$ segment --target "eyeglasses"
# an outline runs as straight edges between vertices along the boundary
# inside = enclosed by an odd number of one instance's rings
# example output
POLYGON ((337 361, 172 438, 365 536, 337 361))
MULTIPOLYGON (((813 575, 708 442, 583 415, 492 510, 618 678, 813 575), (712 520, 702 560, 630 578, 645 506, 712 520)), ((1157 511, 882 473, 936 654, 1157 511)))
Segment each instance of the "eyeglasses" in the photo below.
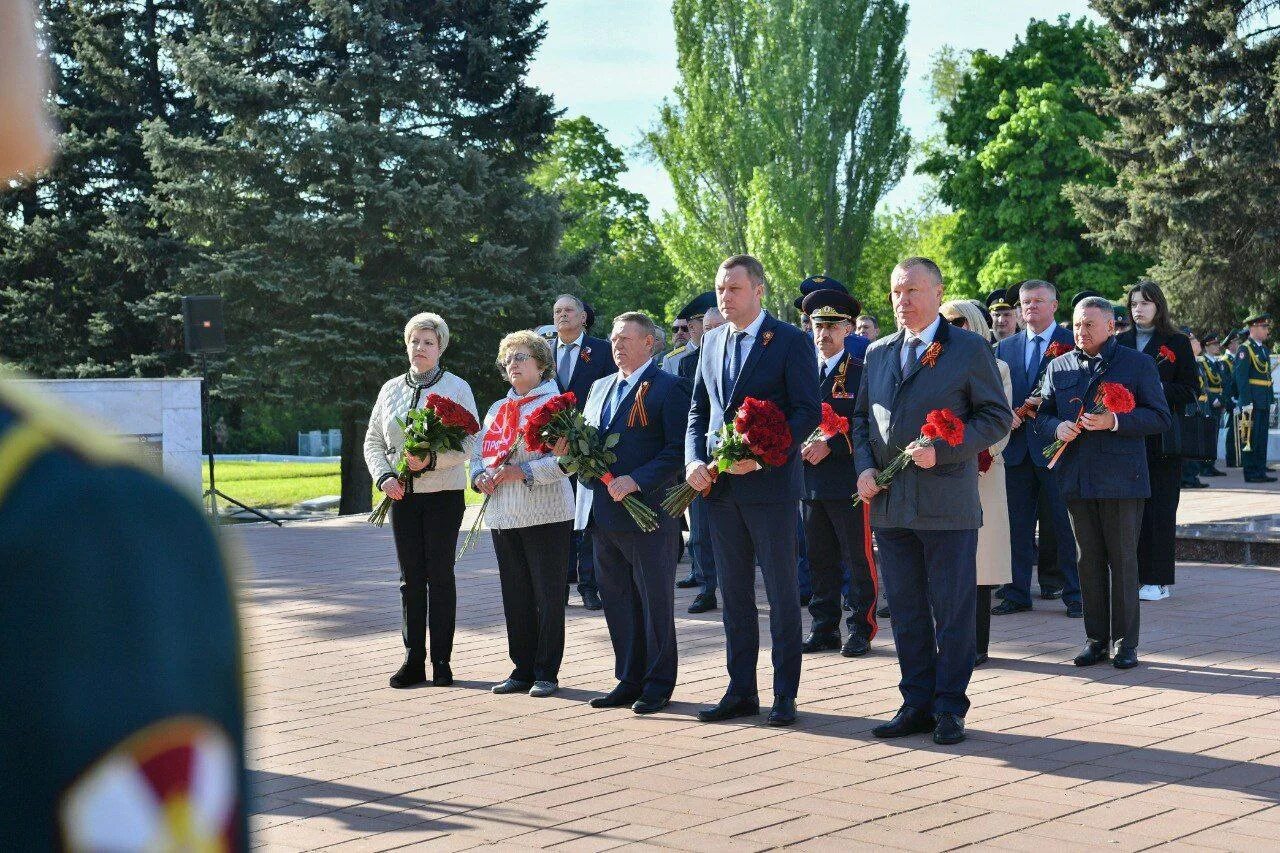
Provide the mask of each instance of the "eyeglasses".
POLYGON ((955 317, 947 318, 951 325, 962 328, 966 326, 966 319, 962 316, 957 316, 955 317))
POLYGON ((507 367, 513 363, 522 364, 527 361, 532 359, 531 355, 524 353, 512 353, 507 358, 500 361, 500 366, 507 367))
POLYGON ((671 328, 676 333, 687 331, 689 330, 689 324, 673 324, 671 328))

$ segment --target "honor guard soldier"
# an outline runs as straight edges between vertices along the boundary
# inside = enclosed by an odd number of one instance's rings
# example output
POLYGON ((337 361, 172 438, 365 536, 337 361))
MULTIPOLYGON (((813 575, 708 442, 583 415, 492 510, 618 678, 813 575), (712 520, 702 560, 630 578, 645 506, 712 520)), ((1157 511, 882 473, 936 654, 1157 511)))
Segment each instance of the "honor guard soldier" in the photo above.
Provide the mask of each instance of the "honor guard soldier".
POLYGON ((13 381, 0 381, 0 558, 6 590, 0 598, 0 661, 6 710, 0 720, 0 792, 11 805, 0 818, 0 836, 12 850, 246 849, 242 676, 236 611, 228 575, 212 531, 196 503, 129 461, 118 450, 69 431, 67 416, 13 381))
MULTIPOLYGON (((1207 410, 1216 417, 1220 430, 1223 422, 1223 414, 1231 410, 1230 395, 1230 366, 1223 360, 1221 350, 1221 336, 1214 332, 1208 332, 1201 339, 1203 354, 1198 358, 1205 384, 1207 410)), ((1201 476, 1208 477, 1226 476, 1224 472, 1216 468, 1216 461, 1202 466, 1201 476)))
POLYGON ((1227 332, 1223 339, 1224 391, 1228 398, 1230 407, 1227 412, 1226 425, 1227 430, 1225 460, 1226 468, 1240 468, 1240 459, 1239 434, 1236 428, 1236 420, 1239 392, 1236 387, 1234 374, 1236 358, 1240 343, 1245 333, 1241 330, 1234 329, 1227 332))
POLYGON ((1270 354, 1265 342, 1270 334, 1272 322, 1270 314, 1257 312, 1244 321, 1248 334, 1236 354, 1234 374, 1240 412, 1237 419, 1240 432, 1240 452, 1245 482, 1274 482, 1278 479, 1267 474, 1267 453, 1270 407, 1276 398, 1270 368, 1270 354))
POLYGON ((803 299, 803 312, 810 317, 817 354, 822 401, 845 420, 846 431, 804 443, 802 450, 804 485, 802 511, 812 587, 810 604, 811 631, 802 649, 807 653, 839 649, 845 657, 865 656, 878 629, 876 614, 879 587, 870 534, 868 504, 853 507, 851 485, 857 480, 847 419, 852 416, 864 363, 847 352, 845 342, 861 309, 857 300, 843 291, 817 290, 803 299), (841 644, 841 592, 846 566, 849 571, 847 640, 841 644))

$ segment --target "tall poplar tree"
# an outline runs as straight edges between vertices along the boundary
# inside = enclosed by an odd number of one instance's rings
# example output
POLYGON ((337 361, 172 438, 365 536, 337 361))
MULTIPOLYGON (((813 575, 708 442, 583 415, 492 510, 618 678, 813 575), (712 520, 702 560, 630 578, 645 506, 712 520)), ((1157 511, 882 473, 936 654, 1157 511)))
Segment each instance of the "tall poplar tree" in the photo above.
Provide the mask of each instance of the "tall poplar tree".
POLYGON ((178 371, 190 363, 183 353, 178 310, 178 273, 188 253, 184 243, 152 209, 156 181, 143 149, 141 126, 151 120, 184 136, 206 139, 212 128, 210 116, 172 76, 173 51, 202 26, 197 0, 97 0, 45 0, 41 36, 55 80, 52 110, 62 131, 60 156, 51 171, 26 187, 0 195, 0 355, 34 374, 47 377, 159 375, 178 371))
POLYGON ((190 285, 225 295, 231 348, 224 381, 237 394, 262 393, 338 406, 343 430, 341 513, 369 509, 370 482, 361 455, 365 419, 381 383, 406 368, 401 330, 408 316, 426 309, 440 313, 450 323, 451 341, 442 363, 472 382, 481 403, 501 391, 493 357, 501 334, 537 323, 565 281, 558 268, 559 217, 555 202, 526 181, 534 157, 555 123, 550 98, 523 82, 529 60, 543 35, 537 0, 475 0, 467 3, 378 0, 356 3, 293 3, 276 0, 219 0, 210 4, 208 29, 177 54, 180 76, 221 120, 214 141, 172 134, 159 124, 149 128, 148 145, 163 181, 165 215, 206 250, 185 272, 190 285))
POLYGON ((1145 252, 1158 258, 1151 274, 1166 285, 1180 321, 1227 326, 1239 323, 1245 312, 1259 306, 1280 313, 1280 147, 1280 2, 1268 0, 1095 0, 1090 4, 1117 35, 1098 52, 1107 77, 1086 92, 1086 101, 1114 124, 1111 132, 1087 146, 1114 169, 1114 179, 1101 186, 1072 187, 1071 197, 1092 238, 1106 248, 1145 252))
POLYGON ((792 286, 809 274, 824 273, 850 280, 855 276, 877 203, 901 178, 910 145, 899 116, 906 57, 901 47, 907 24, 906 4, 887 0, 676 0, 673 4, 681 80, 648 138, 649 147, 671 177, 678 209, 658 226, 665 248, 694 290, 708 286, 718 262, 729 253, 748 251, 758 254, 776 284, 769 301, 773 310, 786 310, 792 286))

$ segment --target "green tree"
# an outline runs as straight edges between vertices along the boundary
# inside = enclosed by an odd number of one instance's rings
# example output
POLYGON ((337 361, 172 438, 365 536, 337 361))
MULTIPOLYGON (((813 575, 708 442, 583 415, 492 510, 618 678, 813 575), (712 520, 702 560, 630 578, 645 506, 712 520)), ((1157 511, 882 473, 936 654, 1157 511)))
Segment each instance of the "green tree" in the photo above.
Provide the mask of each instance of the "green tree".
POLYGON ((177 133, 203 139, 211 132, 211 118, 172 74, 173 50, 202 27, 197 0, 83 2, 45 0, 42 37, 55 79, 52 110, 63 131, 60 156, 54 167, 33 184, 0 196, 0 356, 41 377, 158 375, 180 371, 189 361, 183 353, 178 312, 179 271, 190 252, 163 217, 154 215, 155 177, 143 151, 141 126, 153 120, 177 133))
POLYGON ((856 276, 845 282, 862 303, 864 311, 876 316, 883 330, 893 325, 889 292, 891 271, 902 259, 913 256, 929 257, 939 264, 943 274, 946 299, 978 296, 977 288, 963 279, 947 251, 958 214, 926 208, 923 212, 913 209, 901 209, 877 213, 864 248, 856 276))
POLYGON ((1109 132, 1087 145, 1115 171, 1108 182, 1071 186, 1069 195, 1097 243, 1108 250, 1145 252, 1158 259, 1151 273, 1165 284, 1180 319, 1198 324, 1235 325, 1255 305, 1280 313, 1280 246, 1276 224, 1280 219, 1280 159, 1275 148, 1280 115, 1280 33, 1276 25, 1277 0, 1144 0, 1140 3, 1094 0, 1091 4, 1116 36, 1097 47, 1106 75, 1086 91, 1086 101, 1108 119, 1109 132))
MULTIPOLYGON (((1081 144, 1081 139, 1101 139, 1109 125, 1079 99, 1077 88, 1105 82, 1105 72, 1091 53, 1109 40, 1105 29, 1084 19, 1072 23, 1066 15, 1054 22, 1032 21, 1024 35, 1002 57, 978 50, 941 117, 945 132, 942 144, 919 168, 937 178, 938 197, 957 214, 945 248, 957 266, 961 288, 978 290, 1005 287, 1028 278, 1047 278, 1068 292, 1091 287, 1113 297, 1146 266, 1135 254, 1109 254, 1083 238, 1084 228, 1062 190, 1068 182, 1103 185, 1114 178, 1110 167, 1081 144)), ((939 81, 944 87, 951 76, 943 73, 939 81)))
POLYGON ((561 245, 566 271, 576 274, 581 292, 604 323, 626 310, 645 310, 661 322, 667 313, 667 304, 676 292, 680 276, 665 255, 647 211, 647 198, 622 186, 619 180, 627 169, 623 152, 609 141, 603 128, 585 116, 559 120, 530 177, 532 184, 559 198, 566 225, 561 245))
POLYGON ((759 255, 776 287, 769 297, 773 310, 789 310, 791 286, 809 274, 824 272, 842 279, 853 277, 879 201, 900 179, 910 145, 899 114, 906 59, 901 47, 906 27, 906 4, 884 0, 674 0, 673 9, 681 81, 646 141, 673 181, 677 209, 660 221, 658 231, 671 259, 695 290, 708 286, 718 262, 731 253, 748 251, 759 255))
POLYGON ((480 402, 498 395, 498 375, 490 366, 501 333, 533 323, 555 293, 570 284, 558 266, 559 217, 554 201, 528 185, 527 172, 554 123, 550 99, 524 83, 528 62, 543 33, 535 18, 542 4, 531 0, 478 0, 463 5, 382 0, 359 4, 227 0, 211 7, 207 28, 175 54, 181 78, 220 119, 215 139, 178 135, 153 122, 146 140, 162 182, 164 214, 205 250, 183 271, 190 285, 226 296, 232 351, 224 377, 232 393, 330 404, 340 410, 343 435, 341 512, 368 510, 371 490, 360 452, 364 421, 381 382, 405 368, 401 329, 410 314, 433 309, 449 321, 453 339, 443 361, 472 382, 480 402))

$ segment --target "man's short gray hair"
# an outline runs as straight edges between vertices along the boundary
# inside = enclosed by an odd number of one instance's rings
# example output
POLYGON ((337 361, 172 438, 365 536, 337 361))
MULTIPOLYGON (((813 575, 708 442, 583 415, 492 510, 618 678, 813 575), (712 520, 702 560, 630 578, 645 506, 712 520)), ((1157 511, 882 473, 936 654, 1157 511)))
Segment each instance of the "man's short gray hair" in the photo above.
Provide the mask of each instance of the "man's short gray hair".
POLYGON ((1095 296, 1091 296, 1083 299, 1078 303, 1075 310, 1078 311, 1085 308, 1094 308, 1114 317, 1114 308, 1111 302, 1103 297, 1095 296))
POLYGON ((647 313, 640 311, 629 311, 618 315, 614 320, 614 325, 630 323, 635 324, 641 329, 642 335, 652 335, 655 339, 655 344, 660 338, 665 346, 665 335, 663 331, 647 313))
POLYGON ((1019 286, 1019 295, 1032 290, 1041 289, 1045 289, 1049 291, 1053 294, 1054 299, 1058 299, 1058 290, 1054 284, 1044 280, 1030 279, 1022 282, 1019 286))
POLYGON ((564 299, 572 300, 577 306, 579 310, 585 312, 586 309, 583 300, 572 294, 564 293, 557 296, 553 303, 553 305, 564 299))
POLYGON ((895 268, 903 270, 905 272, 917 268, 925 270, 935 281, 939 286, 943 286, 943 278, 942 273, 939 267, 935 262, 928 258, 919 256, 913 256, 900 261, 895 268))
POLYGON ((431 312, 423 312, 410 317, 404 329, 404 340, 407 347, 414 331, 425 330, 434 332, 438 339, 441 354, 448 348, 450 337, 449 329, 445 320, 438 314, 431 312))

